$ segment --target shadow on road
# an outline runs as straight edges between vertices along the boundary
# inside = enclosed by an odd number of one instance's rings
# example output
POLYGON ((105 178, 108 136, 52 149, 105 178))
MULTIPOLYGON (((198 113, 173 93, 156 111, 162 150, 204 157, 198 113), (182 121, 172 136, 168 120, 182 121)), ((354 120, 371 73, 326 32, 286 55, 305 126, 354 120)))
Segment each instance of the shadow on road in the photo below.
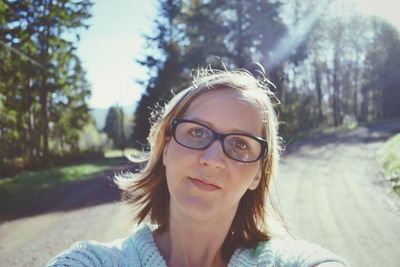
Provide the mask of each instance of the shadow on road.
POLYGON ((368 143, 381 141, 385 141, 393 135, 399 133, 400 133, 400 120, 390 122, 378 123, 371 125, 357 128, 353 130, 347 132, 341 133, 335 133, 312 137, 306 140, 296 141, 288 141, 283 152, 283 156, 291 154, 298 152, 301 147, 305 145, 314 147, 318 147, 323 145, 341 143, 355 144, 359 143, 363 144, 368 143))
POLYGON ((20 209, 0 215, 0 222, 14 220, 21 218, 33 216, 52 212, 67 211, 108 203, 121 201, 121 192, 117 187, 113 180, 116 174, 137 171, 138 166, 126 160, 123 160, 120 166, 116 167, 115 169, 99 173, 88 179, 83 181, 76 181, 66 184, 61 185, 46 192, 44 197, 39 197, 38 200, 20 209))

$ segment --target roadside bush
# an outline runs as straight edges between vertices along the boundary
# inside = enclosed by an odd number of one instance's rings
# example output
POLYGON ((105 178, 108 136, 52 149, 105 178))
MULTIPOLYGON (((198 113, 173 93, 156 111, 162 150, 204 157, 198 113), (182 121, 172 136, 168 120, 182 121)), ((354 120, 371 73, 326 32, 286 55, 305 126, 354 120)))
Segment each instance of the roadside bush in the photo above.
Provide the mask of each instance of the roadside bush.
POLYGON ((389 139, 384 145, 380 151, 380 156, 379 160, 383 170, 384 175, 393 182, 393 187, 396 192, 400 193, 400 134, 397 134, 389 139))

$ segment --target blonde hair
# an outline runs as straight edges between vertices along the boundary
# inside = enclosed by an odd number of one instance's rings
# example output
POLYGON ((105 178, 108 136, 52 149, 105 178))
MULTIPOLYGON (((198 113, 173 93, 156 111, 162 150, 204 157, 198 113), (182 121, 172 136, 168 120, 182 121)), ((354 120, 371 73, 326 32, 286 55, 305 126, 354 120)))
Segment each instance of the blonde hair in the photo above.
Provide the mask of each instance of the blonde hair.
POLYGON ((139 223, 148 218, 153 223, 158 225, 160 231, 167 230, 169 219, 169 194, 166 182, 165 168, 162 161, 162 155, 167 137, 171 136, 171 128, 173 119, 182 117, 193 100, 207 92, 217 90, 229 88, 233 90, 239 90, 242 94, 243 98, 252 102, 259 108, 264 125, 263 134, 268 143, 268 151, 265 157, 261 158, 262 173, 260 182, 256 190, 248 190, 244 195, 241 200, 230 230, 222 248, 222 254, 227 261, 237 247, 254 247, 261 241, 269 240, 270 236, 266 223, 267 215, 266 202, 271 180, 276 176, 280 151, 280 144, 278 136, 278 124, 273 102, 275 96, 268 87, 270 83, 267 79, 257 79, 247 71, 242 69, 229 71, 214 70, 210 68, 196 70, 193 76, 193 85, 177 94, 160 110, 152 115, 153 122, 148 139, 150 151, 146 159, 146 165, 140 173, 116 177, 116 182, 123 191, 124 200, 136 208, 135 220, 139 223))

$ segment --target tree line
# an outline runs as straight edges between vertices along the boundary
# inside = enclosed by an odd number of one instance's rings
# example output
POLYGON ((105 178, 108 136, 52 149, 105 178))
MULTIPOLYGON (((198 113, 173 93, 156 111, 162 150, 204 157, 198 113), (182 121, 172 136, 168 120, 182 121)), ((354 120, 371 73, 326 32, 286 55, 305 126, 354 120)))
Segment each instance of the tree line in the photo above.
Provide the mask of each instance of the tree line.
POLYGON ((134 115, 135 120, 132 140, 137 148, 146 143, 152 110, 157 104, 161 104, 172 96, 171 91, 176 92, 190 85, 189 75, 192 69, 201 66, 211 65, 217 68, 245 68, 251 71, 256 61, 264 67, 267 77, 276 85, 275 92, 280 102, 277 109, 281 123, 281 134, 288 135, 314 128, 338 127, 344 124, 355 123, 363 123, 400 116, 400 37, 398 29, 383 19, 365 16, 352 12, 351 2, 338 0, 332 1, 306 0, 281 1, 251 0, 214 1, 198 0, 191 1, 169 0, 159 0, 159 13, 154 23, 155 29, 152 34, 148 34, 146 48, 142 58, 138 62, 148 69, 149 80, 141 81, 146 90, 141 99, 134 115))
POLYGON ((90 15, 90 9, 93 4, 91 0, 74 1, 70 0, 55 1, 49 0, 38 0, 33 2, 22 0, 5 1, 1 0, 0 6, 0 167, 2 174, 10 172, 10 168, 48 165, 56 156, 79 152, 79 131, 91 120, 87 103, 90 92, 90 86, 85 77, 85 72, 82 68, 80 60, 76 53, 76 46, 81 30, 88 27, 86 23, 90 15))

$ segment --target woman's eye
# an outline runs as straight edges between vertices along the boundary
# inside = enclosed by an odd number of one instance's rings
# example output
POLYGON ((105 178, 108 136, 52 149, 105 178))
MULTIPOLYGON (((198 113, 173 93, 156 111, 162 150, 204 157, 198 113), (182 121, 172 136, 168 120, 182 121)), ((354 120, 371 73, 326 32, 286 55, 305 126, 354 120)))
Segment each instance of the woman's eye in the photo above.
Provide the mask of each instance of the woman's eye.
POLYGON ((241 140, 235 140, 234 143, 234 147, 239 149, 241 150, 245 150, 249 148, 248 144, 245 142, 241 140))
POLYGON ((199 137, 204 137, 206 135, 206 131, 204 129, 200 128, 193 128, 195 129, 191 129, 189 132, 191 136, 197 137, 201 138, 199 137))

